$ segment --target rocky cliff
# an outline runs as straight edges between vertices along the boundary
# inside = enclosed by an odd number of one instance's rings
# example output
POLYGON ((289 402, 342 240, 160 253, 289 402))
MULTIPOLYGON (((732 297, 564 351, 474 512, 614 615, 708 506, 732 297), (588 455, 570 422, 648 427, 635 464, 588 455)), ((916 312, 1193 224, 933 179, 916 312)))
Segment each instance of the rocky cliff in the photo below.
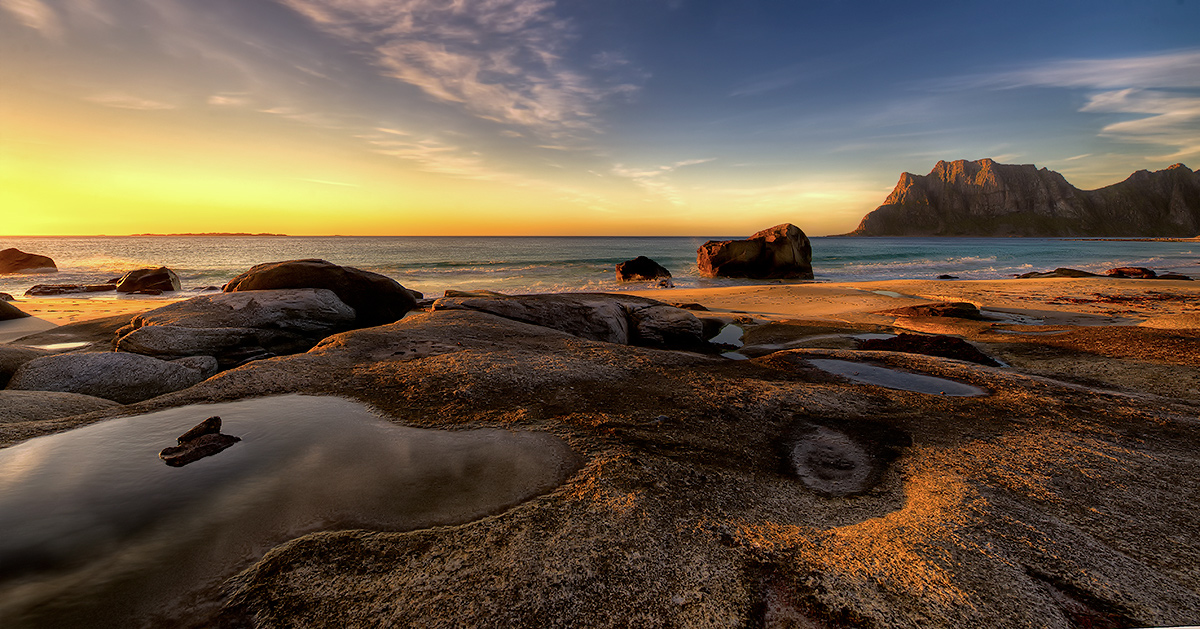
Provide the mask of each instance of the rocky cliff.
POLYGON ((1060 173, 1030 165, 1005 165, 988 160, 939 162, 927 176, 904 173, 884 204, 864 217, 852 236, 1016 236, 1049 237, 1072 236, 1151 237, 1191 237, 1200 234, 1200 174, 1179 163, 1159 172, 1137 171, 1124 181, 1092 191, 1079 190, 1066 181, 1060 173))

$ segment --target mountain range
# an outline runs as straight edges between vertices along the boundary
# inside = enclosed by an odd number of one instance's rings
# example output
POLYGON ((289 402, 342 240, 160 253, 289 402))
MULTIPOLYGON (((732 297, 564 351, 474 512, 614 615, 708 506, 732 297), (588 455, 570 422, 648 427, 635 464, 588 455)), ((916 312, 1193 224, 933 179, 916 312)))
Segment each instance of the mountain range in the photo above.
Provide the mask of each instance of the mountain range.
POLYGON ((1120 183, 1089 191, 1074 188, 1060 173, 1031 165, 1000 164, 991 159, 939 161, 927 176, 905 173, 881 206, 866 215, 851 236, 1111 237, 1193 237, 1200 234, 1200 174, 1179 163, 1156 172, 1139 170, 1120 183))

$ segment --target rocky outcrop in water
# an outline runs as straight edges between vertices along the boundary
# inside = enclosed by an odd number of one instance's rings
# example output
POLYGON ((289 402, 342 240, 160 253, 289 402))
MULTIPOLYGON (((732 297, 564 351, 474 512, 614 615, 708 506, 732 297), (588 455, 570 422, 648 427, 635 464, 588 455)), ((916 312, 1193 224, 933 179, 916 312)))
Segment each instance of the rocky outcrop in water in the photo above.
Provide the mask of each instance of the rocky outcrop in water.
POLYGON ((0 251, 0 274, 25 273, 45 273, 56 272, 57 268, 53 260, 47 256, 23 252, 15 248, 8 248, 0 251))
POLYGON ((697 266, 700 274, 710 277, 729 277, 759 279, 814 279, 811 264, 812 255, 811 244, 802 230, 792 224, 786 223, 759 232, 744 240, 708 241, 697 250, 697 266))
POLYGON ((229 292, 308 288, 330 290, 342 301, 355 310, 357 319, 356 327, 366 327, 392 323, 417 306, 414 295, 395 280, 380 274, 337 265, 318 259, 303 259, 257 265, 232 279, 222 290, 229 292))
POLYGON ((70 294, 79 294, 114 291, 117 285, 110 283, 91 285, 69 284, 42 284, 34 285, 25 292, 25 296, 54 296, 70 294))
POLYGON ((1037 237, 1104 236, 1192 237, 1200 233, 1200 174, 1179 163, 1157 172, 1138 171, 1122 182, 1088 192, 1074 187, 1059 173, 1031 165, 1002 165, 990 159, 939 161, 927 176, 904 173, 884 204, 864 217, 852 236, 1014 236, 1037 237))
POLYGON ((238 437, 220 433, 222 422, 220 416, 211 416, 177 438, 177 446, 166 447, 158 455, 169 467, 181 467, 206 457, 214 455, 242 440, 238 437))
POLYGON ((621 281, 650 281, 662 278, 668 279, 672 277, 670 271, 653 260, 644 256, 639 256, 633 259, 620 263, 616 266, 616 280, 621 281))

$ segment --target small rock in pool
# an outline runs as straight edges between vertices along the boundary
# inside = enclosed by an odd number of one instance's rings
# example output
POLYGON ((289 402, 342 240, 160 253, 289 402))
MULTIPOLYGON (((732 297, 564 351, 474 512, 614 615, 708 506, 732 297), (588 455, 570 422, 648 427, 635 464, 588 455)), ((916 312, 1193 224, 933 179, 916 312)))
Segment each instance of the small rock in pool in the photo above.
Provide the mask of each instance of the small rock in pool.
POLYGON ((220 433, 221 421, 220 416, 211 416, 179 437, 177 441, 180 445, 166 448, 159 452, 159 456, 168 466, 181 467, 200 459, 217 454, 241 440, 237 437, 220 433))

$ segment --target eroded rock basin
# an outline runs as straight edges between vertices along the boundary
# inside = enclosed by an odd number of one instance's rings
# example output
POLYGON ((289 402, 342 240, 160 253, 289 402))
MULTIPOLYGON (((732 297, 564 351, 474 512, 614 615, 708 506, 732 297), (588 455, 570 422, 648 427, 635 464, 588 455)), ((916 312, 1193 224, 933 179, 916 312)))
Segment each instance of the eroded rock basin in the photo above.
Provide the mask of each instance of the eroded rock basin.
POLYGON ((452 432, 395 426, 360 404, 340 398, 291 395, 219 404, 190 406, 108 421, 64 433, 34 439, 0 451, 0 627, 120 627, 187 624, 217 605, 219 584, 283 541, 315 531, 354 528, 400 531, 469 521, 504 509, 559 486, 579 465, 575 454, 564 441, 550 434, 483 429, 452 432), (165 466, 156 453, 197 422, 213 414, 224 418, 224 431, 243 440, 220 454, 178 468, 165 466))

